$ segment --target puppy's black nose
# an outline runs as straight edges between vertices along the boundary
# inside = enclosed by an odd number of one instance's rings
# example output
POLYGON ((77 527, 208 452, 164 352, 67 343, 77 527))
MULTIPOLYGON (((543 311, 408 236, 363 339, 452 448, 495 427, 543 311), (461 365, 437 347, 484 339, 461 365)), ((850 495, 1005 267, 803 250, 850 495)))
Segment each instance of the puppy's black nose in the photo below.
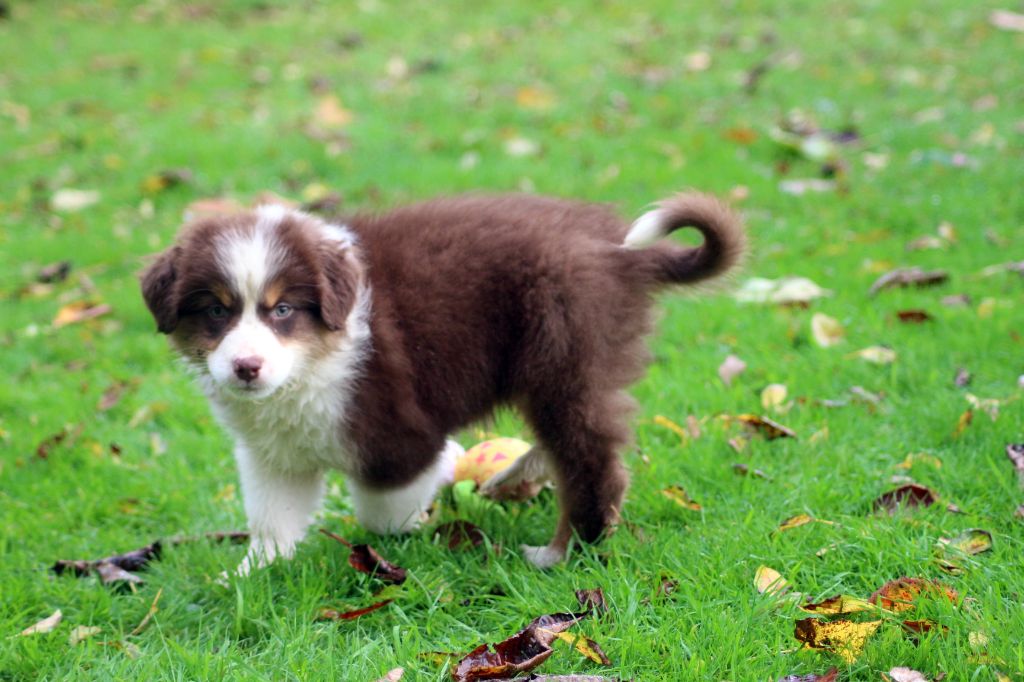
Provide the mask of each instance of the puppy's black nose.
POLYGON ((258 356, 249 356, 251 357, 238 358, 233 361, 234 374, 240 379, 246 382, 251 382, 257 378, 263 363, 263 359, 258 356))

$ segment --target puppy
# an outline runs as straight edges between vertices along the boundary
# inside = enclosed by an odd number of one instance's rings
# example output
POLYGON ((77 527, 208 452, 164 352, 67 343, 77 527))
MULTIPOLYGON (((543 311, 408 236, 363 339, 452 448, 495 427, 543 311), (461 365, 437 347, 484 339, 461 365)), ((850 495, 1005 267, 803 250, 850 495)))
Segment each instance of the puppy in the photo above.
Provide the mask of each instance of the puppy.
POLYGON ((239 574, 293 552, 323 500, 325 469, 343 471, 358 521, 375 533, 399 533, 417 528, 439 487, 450 481, 460 448, 447 436, 504 404, 517 408, 533 429, 538 445, 515 467, 488 484, 490 488, 548 475, 554 480, 561 510, 554 536, 546 546, 522 548, 529 561, 544 568, 562 560, 573 535, 593 543, 617 520, 628 479, 618 454, 626 442, 631 401, 623 390, 642 374, 652 295, 666 286, 699 283, 722 275, 741 260, 746 238, 736 214, 710 196, 690 192, 667 199, 629 226, 605 206, 534 196, 470 196, 429 201, 378 215, 362 215, 337 225, 275 204, 237 215, 199 219, 183 229, 175 245, 157 256, 141 276, 142 294, 160 329, 192 370, 219 421, 232 435, 252 542, 239 574), (694 227, 703 234, 703 245, 691 249, 662 239, 680 227, 694 227))

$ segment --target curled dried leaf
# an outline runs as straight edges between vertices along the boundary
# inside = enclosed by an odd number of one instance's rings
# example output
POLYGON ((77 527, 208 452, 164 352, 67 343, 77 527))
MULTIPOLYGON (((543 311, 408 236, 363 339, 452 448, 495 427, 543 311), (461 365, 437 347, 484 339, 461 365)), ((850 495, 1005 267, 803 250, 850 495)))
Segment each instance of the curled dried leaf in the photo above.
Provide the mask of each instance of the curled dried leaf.
POLYGON ((877 611, 879 608, 865 600, 855 597, 847 595, 837 595, 816 603, 803 604, 800 608, 805 611, 823 615, 836 615, 867 611, 877 611))
POLYGON ((779 533, 801 526, 814 522, 814 518, 808 514, 802 513, 788 518, 782 522, 774 532, 775 533, 779 533))
POLYGON ((320 610, 318 620, 352 620, 377 610, 391 603, 394 599, 386 599, 365 607, 353 610, 344 611, 328 608, 324 608, 320 610))
POLYGON ((49 616, 40 620, 34 624, 26 628, 19 633, 20 636, 27 636, 37 634, 42 634, 50 632, 58 626, 62 619, 63 615, 61 610, 57 609, 49 616))
POLYGON ((593 589, 584 589, 575 591, 576 597, 582 609, 588 614, 595 613, 604 613, 608 611, 608 607, 602 588, 595 588, 593 589))
POLYGON ((551 644, 558 634, 566 630, 582 618, 580 614, 558 613, 539 617, 527 625, 523 630, 509 638, 491 647, 485 644, 479 646, 458 662, 452 673, 453 678, 456 682, 511 677, 521 672, 529 671, 543 663, 553 652, 551 644))
POLYGON ((845 329, 839 321, 829 316, 822 313, 815 313, 811 319, 811 325, 812 335, 816 343, 822 347, 830 347, 838 344, 842 342, 845 336, 845 329))
POLYGON ((935 503, 938 498, 937 494, 927 487, 914 483, 910 483, 884 493, 873 502, 874 511, 884 510, 890 514, 894 514, 901 507, 907 507, 930 506, 935 503))
POLYGON ((895 612, 905 612, 913 609, 915 601, 923 596, 933 598, 937 596, 943 596, 955 603, 959 598, 958 592, 940 582, 920 578, 902 577, 888 582, 872 594, 869 599, 869 603, 879 606, 884 609, 895 612))
POLYGON ((988 531, 981 529, 974 528, 965 530, 954 538, 939 538, 939 546, 943 548, 949 548, 970 555, 976 555, 991 550, 993 545, 993 539, 992 534, 988 531))
POLYGON ((736 419, 751 430, 762 435, 769 440, 785 437, 796 438, 797 436, 793 430, 767 417, 750 414, 741 414, 736 416, 736 419))
POLYGON ((936 285, 947 281, 949 277, 948 273, 942 270, 926 271, 916 267, 899 268, 884 274, 873 283, 869 292, 872 296, 885 289, 893 287, 924 286, 936 285))
POLYGON ((477 526, 466 520, 456 520, 439 525, 434 531, 434 535, 447 545, 449 550, 456 551, 466 550, 478 547, 484 542, 484 532, 477 526))
POLYGON ((773 595, 782 595, 790 589, 789 583, 779 572, 767 566, 762 565, 758 567, 754 579, 754 584, 759 593, 773 595))
POLYGON ((353 544, 341 537, 324 528, 320 528, 321 533, 343 544, 351 549, 348 559, 350 565, 357 570, 375 577, 384 582, 399 584, 403 583, 407 577, 407 573, 405 569, 389 562, 380 555, 377 551, 367 544, 353 544))
POLYGON ((838 669, 834 667, 822 675, 813 673, 805 675, 790 675, 780 678, 778 682, 835 682, 838 677, 838 669))

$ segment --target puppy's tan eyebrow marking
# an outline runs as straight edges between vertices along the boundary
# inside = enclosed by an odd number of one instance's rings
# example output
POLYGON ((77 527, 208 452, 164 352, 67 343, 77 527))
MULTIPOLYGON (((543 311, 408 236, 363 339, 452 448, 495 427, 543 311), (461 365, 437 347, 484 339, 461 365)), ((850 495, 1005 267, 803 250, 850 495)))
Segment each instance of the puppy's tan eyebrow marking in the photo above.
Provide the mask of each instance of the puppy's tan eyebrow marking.
POLYGON ((276 280, 264 289, 261 298, 261 305, 267 308, 270 308, 277 304, 284 294, 285 290, 284 283, 280 280, 276 280))

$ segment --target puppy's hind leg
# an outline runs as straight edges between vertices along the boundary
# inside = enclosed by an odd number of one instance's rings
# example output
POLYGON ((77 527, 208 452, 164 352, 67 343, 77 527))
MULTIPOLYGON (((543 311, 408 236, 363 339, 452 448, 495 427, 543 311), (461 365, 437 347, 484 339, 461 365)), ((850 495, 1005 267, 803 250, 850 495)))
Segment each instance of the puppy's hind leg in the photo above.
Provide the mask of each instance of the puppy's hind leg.
POLYGON ((547 461, 547 456, 542 447, 535 446, 516 460, 507 468, 491 476, 480 488, 480 494, 495 499, 515 499, 522 493, 527 491, 534 493, 550 480, 550 476, 547 461))
POLYGON ((356 517, 364 528, 380 534, 404 533, 416 529, 424 519, 440 487, 453 482, 455 461, 465 451, 457 442, 449 440, 431 465, 405 486, 392 488, 379 488, 353 478, 348 480, 348 489, 354 505, 356 517))
POLYGON ((574 534, 582 541, 590 543, 598 541, 606 531, 617 522, 629 478, 618 454, 628 432, 621 421, 630 401, 616 392, 579 400, 535 404, 530 406, 528 417, 550 456, 549 463, 556 482, 556 490, 560 505, 559 521, 553 538, 545 547, 522 546, 524 556, 537 567, 546 568, 559 563, 565 556, 569 542, 574 534))

